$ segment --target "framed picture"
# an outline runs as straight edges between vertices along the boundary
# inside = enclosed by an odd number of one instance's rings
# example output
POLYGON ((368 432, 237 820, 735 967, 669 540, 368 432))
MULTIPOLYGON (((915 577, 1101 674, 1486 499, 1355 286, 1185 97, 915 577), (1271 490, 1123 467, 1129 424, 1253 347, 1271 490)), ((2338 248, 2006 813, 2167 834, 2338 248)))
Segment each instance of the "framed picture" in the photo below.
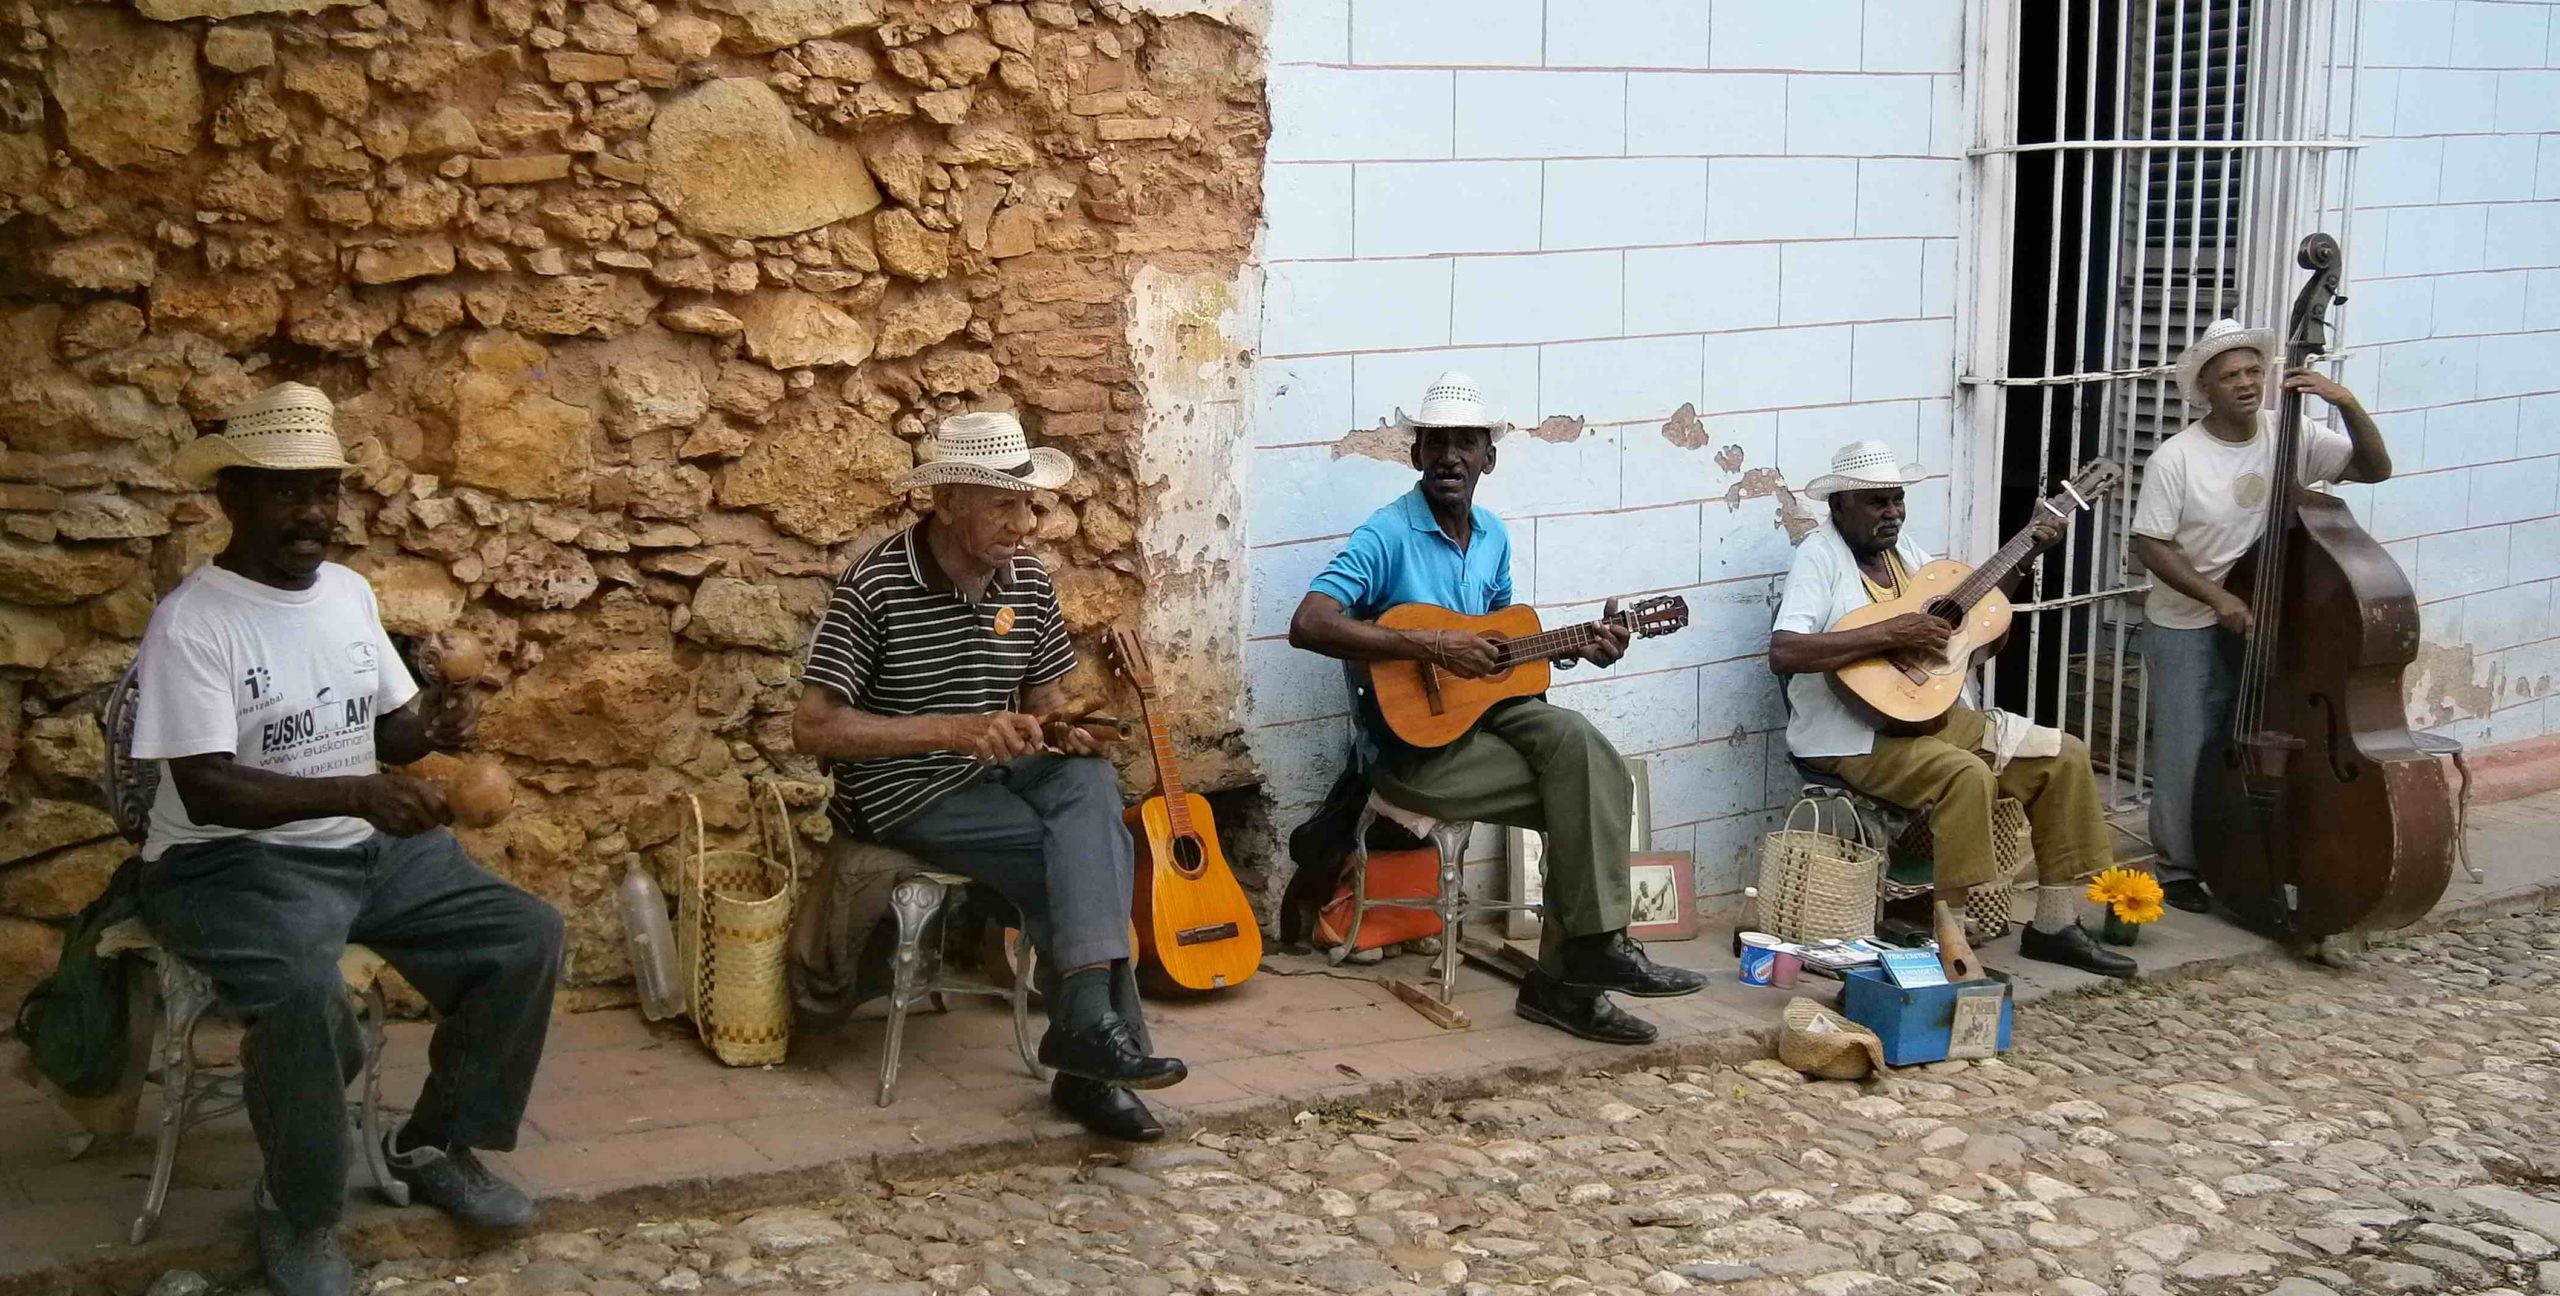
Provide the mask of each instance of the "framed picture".
POLYGON ((1676 941, 1694 938, 1701 928, 1696 908, 1694 859, 1689 852, 1643 852, 1632 858, 1630 869, 1632 901, 1629 934, 1642 941, 1676 941))

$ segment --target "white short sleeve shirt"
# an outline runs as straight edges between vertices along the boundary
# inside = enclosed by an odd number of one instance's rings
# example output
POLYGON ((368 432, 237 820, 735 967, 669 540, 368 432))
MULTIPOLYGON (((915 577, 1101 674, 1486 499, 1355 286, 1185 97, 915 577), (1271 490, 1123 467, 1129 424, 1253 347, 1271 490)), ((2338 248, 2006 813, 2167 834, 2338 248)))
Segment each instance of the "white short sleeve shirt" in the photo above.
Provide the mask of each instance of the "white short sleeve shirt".
MULTIPOLYGON (((419 691, 381 625, 374 593, 362 576, 339 564, 322 564, 310 589, 276 589, 209 564, 185 579, 156 608, 141 646, 132 756, 165 761, 210 753, 228 754, 247 767, 295 777, 364 776, 377 771, 374 720, 406 704, 419 691)), ((142 855, 153 860, 174 846, 241 836, 284 845, 340 849, 360 844, 375 831, 364 820, 346 817, 305 820, 253 831, 193 822, 164 766, 142 855)))
MULTIPOLYGON (((1841 617, 1871 601, 1852 550, 1827 520, 1799 546, 1785 583, 1773 631, 1809 634, 1828 632, 1841 617)), ((1790 676, 1785 682, 1790 711, 1786 742, 1792 755, 1805 758, 1857 756, 1873 751, 1874 730, 1840 699, 1826 674, 1790 676)), ((1915 572, 1931 560, 1907 535, 1896 542, 1895 551, 1908 571, 1915 572)))
MULTIPOLYGON (((2218 584, 2256 542, 2262 530, 2275 449, 2274 411, 2262 411, 2258 435, 2238 444, 2216 436, 2199 420, 2167 439, 2147 461, 2131 529, 2133 533, 2175 544, 2199 573, 2218 584)), ((2353 443, 2343 434, 2305 422, 2299 469, 2302 484, 2315 487, 2338 480, 2353 456, 2353 443)), ((2169 629, 2203 629, 2219 622, 2211 608, 2155 578, 2144 605, 2147 622, 2169 629)))

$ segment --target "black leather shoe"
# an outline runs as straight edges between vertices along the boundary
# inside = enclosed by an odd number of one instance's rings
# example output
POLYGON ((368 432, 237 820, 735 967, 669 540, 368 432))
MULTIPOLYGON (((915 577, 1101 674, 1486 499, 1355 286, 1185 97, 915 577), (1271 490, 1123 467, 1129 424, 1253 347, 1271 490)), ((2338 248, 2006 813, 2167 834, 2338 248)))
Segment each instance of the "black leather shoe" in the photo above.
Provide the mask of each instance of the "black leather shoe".
POLYGON ((1653 1042, 1659 1033, 1653 1025, 1618 1008, 1605 993, 1580 990, 1566 986, 1542 971, 1530 973, 1522 982, 1515 1007, 1518 1016, 1592 1041, 1636 1046, 1653 1042))
POLYGON ((2019 950, 2025 958, 2065 965, 2103 976, 2130 979, 2137 973, 2138 966, 2134 958, 2103 948, 2087 930, 2076 923, 2058 932, 2045 932, 2031 925, 2021 934, 2019 950))
POLYGON ((1151 1056, 1142 1050, 1135 1030, 1117 1013, 1104 1012, 1096 1021, 1074 1032, 1053 1024, 1044 1036, 1038 1052, 1039 1062, 1061 1073, 1107 1084, 1139 1089, 1154 1089, 1172 1086, 1187 1077, 1187 1066, 1179 1059, 1151 1056))
POLYGON ((1099 1136, 1127 1142, 1155 1142, 1166 1132, 1141 1099, 1127 1089, 1062 1073, 1053 1079, 1052 1104, 1057 1110, 1099 1136))
POLYGON ((1558 953, 1557 981, 1576 990, 1624 993, 1635 997, 1658 998, 1685 996, 1703 989, 1709 980, 1704 973, 1656 964, 1647 957, 1642 945, 1621 931, 1568 939, 1558 953))
POLYGON ((2194 913, 2210 913, 2212 905, 2211 894, 2200 879, 2189 878, 2162 884, 2163 897, 2166 904, 2182 911, 2194 913))
POLYGON ((276 1296, 349 1296, 353 1285, 353 1268, 342 1250, 334 1227, 301 1228, 295 1225, 279 1211, 260 1202, 254 1204, 256 1243, 269 1290, 276 1296))

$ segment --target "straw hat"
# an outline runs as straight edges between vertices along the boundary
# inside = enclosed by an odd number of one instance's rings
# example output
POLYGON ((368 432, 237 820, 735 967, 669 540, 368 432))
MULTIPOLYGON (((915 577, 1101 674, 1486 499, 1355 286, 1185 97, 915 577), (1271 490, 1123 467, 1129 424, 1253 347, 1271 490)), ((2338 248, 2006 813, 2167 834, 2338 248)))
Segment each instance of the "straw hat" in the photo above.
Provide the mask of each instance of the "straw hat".
POLYGON ((1408 416, 1398 410, 1397 421, 1407 429, 1434 427, 1487 429, 1491 438, 1498 439, 1512 429, 1512 425, 1498 418, 1475 380, 1462 372, 1450 371, 1441 374, 1427 388, 1418 411, 1408 416))
POLYGON ((1887 1070, 1880 1037, 1867 1028, 1807 998, 1793 998, 1783 1010, 1777 1052, 1780 1061, 1792 1068, 1821 1079, 1856 1080, 1887 1070))
POLYGON ((1836 452, 1832 459, 1830 473, 1813 479, 1800 489, 1799 493, 1814 500, 1824 500, 1833 494, 1844 491, 1901 488, 1922 480, 1928 475, 1920 465, 1904 465, 1890 446, 1881 441, 1869 440, 1850 443, 1836 452))
POLYGON ((224 414, 222 432, 198 437, 180 448, 171 465, 172 474, 196 489, 208 488, 222 468, 253 467, 286 471, 348 470, 352 467, 334 430, 334 406, 324 392, 299 383, 283 381, 224 414))
POLYGON ((952 415, 942 420, 919 448, 920 463, 901 478, 900 489, 913 489, 946 484, 972 484, 1017 491, 1052 490, 1064 485, 1074 476, 1074 464, 1061 450, 1030 447, 1019 419, 1011 412, 985 411, 952 415))
POLYGON ((2225 352, 2237 349, 2255 350, 2264 360, 2274 356, 2277 340, 2274 329, 2246 328, 2235 319, 2226 318, 2215 321, 2190 345, 2177 362, 2176 377, 2180 390, 2190 403, 2201 406, 2208 404, 2199 386, 2202 373, 2211 361, 2225 352))

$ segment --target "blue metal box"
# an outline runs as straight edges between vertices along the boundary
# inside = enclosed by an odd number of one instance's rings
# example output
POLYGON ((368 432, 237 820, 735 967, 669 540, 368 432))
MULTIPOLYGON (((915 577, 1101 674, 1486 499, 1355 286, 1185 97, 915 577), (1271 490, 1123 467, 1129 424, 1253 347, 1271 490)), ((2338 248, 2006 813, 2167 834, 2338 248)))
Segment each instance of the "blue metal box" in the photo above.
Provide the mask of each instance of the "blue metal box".
POLYGON ((2011 987, 1995 973, 1990 979, 1954 985, 1906 989, 1895 984, 1879 967, 1856 967, 1845 970, 1841 1013, 1876 1032, 1882 1040, 1887 1063, 1896 1067, 1943 1061, 1949 1056, 1952 1028, 1959 998, 1998 998, 1996 1051, 2005 1051, 2010 1045, 2012 1017, 2011 987))

